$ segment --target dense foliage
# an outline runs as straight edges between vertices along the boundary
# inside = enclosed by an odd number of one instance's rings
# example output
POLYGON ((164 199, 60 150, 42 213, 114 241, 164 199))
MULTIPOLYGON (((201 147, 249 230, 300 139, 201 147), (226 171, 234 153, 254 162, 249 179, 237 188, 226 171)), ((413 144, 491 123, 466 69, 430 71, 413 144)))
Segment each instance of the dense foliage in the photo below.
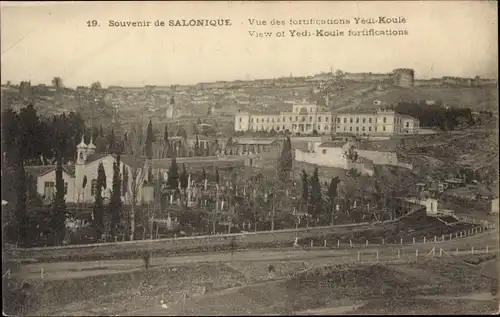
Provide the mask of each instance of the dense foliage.
POLYGON ((420 120, 420 126, 431 127, 437 127, 443 130, 453 130, 460 126, 475 124, 471 109, 469 108, 461 108, 445 107, 439 103, 431 105, 427 104, 424 100, 420 102, 400 102, 393 108, 397 113, 409 115, 420 120))

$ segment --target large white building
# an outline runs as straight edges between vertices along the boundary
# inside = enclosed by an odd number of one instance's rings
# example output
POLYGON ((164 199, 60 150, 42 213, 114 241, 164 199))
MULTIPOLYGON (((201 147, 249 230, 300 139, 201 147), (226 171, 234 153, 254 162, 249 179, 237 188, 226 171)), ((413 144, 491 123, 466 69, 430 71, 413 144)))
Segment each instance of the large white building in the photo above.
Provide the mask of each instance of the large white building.
POLYGON ((293 105, 292 112, 269 113, 263 114, 254 114, 247 112, 238 112, 235 117, 235 131, 269 131, 273 130, 277 132, 288 130, 290 133, 313 134, 314 129, 319 134, 343 133, 354 134, 409 134, 418 133, 419 129, 419 120, 409 116, 399 114, 391 110, 378 110, 362 112, 344 112, 334 113, 327 111, 322 107, 317 105, 303 103, 293 105))
POLYGON ((246 112, 238 112, 235 117, 235 131, 269 131, 274 130, 278 132, 287 130, 292 133, 312 134, 315 129, 319 133, 331 133, 334 126, 333 117, 331 112, 326 111, 321 107, 317 105, 303 103, 301 104, 294 104, 291 112, 270 113, 262 114, 253 114, 246 112))

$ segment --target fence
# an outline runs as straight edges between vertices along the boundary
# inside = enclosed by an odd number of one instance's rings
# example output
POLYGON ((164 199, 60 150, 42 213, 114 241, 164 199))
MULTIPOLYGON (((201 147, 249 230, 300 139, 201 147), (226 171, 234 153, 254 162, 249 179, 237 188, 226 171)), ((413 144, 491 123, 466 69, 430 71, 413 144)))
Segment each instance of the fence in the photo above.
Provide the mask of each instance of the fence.
MULTIPOLYGON (((374 264, 379 263, 388 264, 395 263, 393 264, 416 263, 434 258, 452 258, 456 256, 473 255, 484 255, 489 254, 494 255, 498 255, 498 248, 491 248, 487 245, 482 248, 464 248, 446 249, 433 247, 431 248, 403 248, 381 249, 359 249, 351 253, 343 253, 340 255, 332 255, 332 264, 374 264)), ((9 270, 3 274, 3 277, 8 279, 12 276, 10 270, 9 270)), ((40 279, 44 279, 45 273, 43 267, 40 270, 40 279)))

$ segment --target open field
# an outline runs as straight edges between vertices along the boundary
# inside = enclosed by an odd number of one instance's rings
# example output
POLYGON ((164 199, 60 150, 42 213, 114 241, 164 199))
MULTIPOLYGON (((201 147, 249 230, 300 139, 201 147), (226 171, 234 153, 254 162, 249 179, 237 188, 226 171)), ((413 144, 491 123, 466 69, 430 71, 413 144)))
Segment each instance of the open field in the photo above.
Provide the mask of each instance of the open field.
MULTIPOLYGON (((283 247, 275 249, 209 253, 182 255, 171 254, 167 255, 154 254, 148 272, 144 272, 144 263, 140 258, 125 260, 37 263, 23 265, 18 269, 13 269, 11 282, 19 283, 23 280, 28 280, 33 286, 36 299, 32 303, 32 310, 44 314, 54 314, 57 306, 58 314, 121 314, 157 306, 161 296, 170 296, 168 302, 178 301, 180 295, 172 294, 177 288, 195 294, 205 293, 209 289, 224 289, 240 287, 271 279, 285 279, 295 272, 320 266, 335 264, 376 262, 383 263, 404 263, 418 259, 425 260, 431 253, 435 255, 457 256, 479 252, 490 254, 497 252, 498 235, 491 231, 461 237, 458 234, 444 237, 444 241, 437 236, 436 242, 430 239, 423 242, 424 228, 418 229, 414 245, 412 236, 406 237, 403 244, 389 244, 395 241, 381 242, 378 237, 371 239, 368 247, 360 237, 352 239, 358 228, 350 226, 340 226, 344 232, 340 236, 350 237, 352 241, 343 240, 340 244, 333 236, 328 239, 326 248, 319 240, 313 240, 313 247, 310 246, 310 239, 302 239, 301 247, 292 248, 293 240, 297 233, 292 230, 283 247), (194 278, 197 282, 180 284, 169 278, 163 281, 166 275, 179 273, 187 267, 190 267, 187 279, 194 278), (89 288, 88 295, 60 297, 60 294, 77 294, 74 288, 89 288), (275 268, 275 272, 270 272, 265 269, 272 264, 275 268), (218 274, 230 277, 221 280, 218 274), (440 253, 439 248, 447 250, 445 254, 440 253), (172 289, 171 280, 175 285, 172 289), (96 297, 96 292, 101 295, 96 297), (193 291, 193 285, 197 285, 193 291)), ((470 227, 464 229, 472 234, 470 227)), ((322 238, 328 238, 323 232, 322 238)), ((385 231, 389 228, 382 225, 385 231)), ((301 310, 300 306, 293 309, 301 310)))
MULTIPOLYGON (((330 301, 325 296, 338 300, 342 299, 358 301, 378 298, 380 291, 385 296, 397 297, 452 294, 456 297, 459 293, 485 290, 488 286, 488 276, 498 274, 495 266, 486 271, 479 265, 460 265, 461 257, 430 255, 424 247, 418 259, 405 249, 401 250, 402 257, 397 261, 393 251, 387 250, 375 258, 374 253, 364 253, 360 261, 356 260, 355 251, 347 250, 304 251, 269 253, 227 256, 218 256, 210 262, 192 262, 182 257, 164 264, 153 260, 153 266, 147 272, 143 269, 125 270, 115 267, 116 272, 102 272, 98 275, 92 275, 90 271, 80 271, 87 276, 60 278, 52 279, 49 271, 43 279, 31 279, 33 297, 30 303, 30 310, 38 315, 43 314, 89 315, 104 314, 127 314, 155 310, 162 298, 170 309, 162 314, 184 314, 178 310, 186 294, 186 313, 197 314, 244 313, 245 309, 258 309, 247 313, 259 314, 263 308, 279 313, 298 311, 308 308, 317 308, 327 305, 330 301), (325 280, 335 288, 325 290, 325 280), (458 278, 464 284, 450 286, 458 278), (255 304, 250 307, 245 303, 246 299, 255 304), (274 270, 270 273, 268 265, 274 265, 274 270), (288 295, 290 290, 299 294, 288 295), (469 274, 471 269, 478 273, 469 274), (321 278, 326 273, 328 278, 321 278)), ((485 259, 496 257, 496 253, 490 253, 485 259)), ((482 255, 466 255, 470 259, 482 255)), ((211 260, 206 255, 204 260, 211 260)), ((60 272, 66 270, 61 267, 60 272)))
POLYGON ((256 314, 288 314, 301 313, 316 309, 324 311, 338 311, 358 313, 366 312, 387 313, 421 313, 417 308, 421 307, 428 311, 444 311, 433 305, 437 301, 444 300, 432 296, 447 296, 453 303, 462 301, 462 305, 456 306, 453 312, 474 313, 479 305, 473 301, 478 297, 486 300, 478 312, 494 312, 496 308, 491 304, 498 303, 498 299, 487 294, 491 279, 476 274, 474 269, 449 266, 440 260, 432 260, 414 263, 390 264, 367 264, 340 266, 326 266, 301 273, 288 279, 246 286, 188 299, 185 304, 178 304, 166 309, 158 308, 147 311, 155 315, 163 314, 190 315, 209 314, 239 315, 256 314), (461 294, 480 293, 470 302, 470 298, 460 298, 461 294), (401 303, 411 303, 408 307, 401 303))

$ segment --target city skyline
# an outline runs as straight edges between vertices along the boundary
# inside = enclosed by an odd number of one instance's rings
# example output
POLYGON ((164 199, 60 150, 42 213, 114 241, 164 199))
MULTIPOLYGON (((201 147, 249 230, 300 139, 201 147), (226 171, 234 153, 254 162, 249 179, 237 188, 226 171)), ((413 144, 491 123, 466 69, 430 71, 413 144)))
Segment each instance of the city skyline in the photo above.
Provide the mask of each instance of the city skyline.
POLYGON ((313 6, 302 3, 287 3, 287 12, 283 13, 283 3, 152 3, 70 3, 37 5, 2 3, 2 79, 16 83, 29 79, 34 84, 42 83, 49 84, 54 76, 61 77, 67 87, 88 86, 95 81, 100 81, 103 86, 118 86, 137 87, 147 85, 165 86, 174 85, 191 85, 203 82, 266 79, 291 76, 302 77, 338 69, 348 72, 390 73, 394 68, 413 68, 417 79, 439 78, 443 76, 497 78, 497 29, 496 2, 404 2, 376 3, 364 2, 330 3, 320 2, 313 6), (258 27, 249 27, 247 18, 252 17, 269 20, 276 18, 287 20, 291 18, 341 18, 368 17, 377 15, 404 16, 408 22, 403 26, 409 31, 409 36, 383 37, 343 38, 263 39, 250 37, 248 30, 265 30, 258 27), (106 27, 92 28, 86 27, 86 21, 95 19, 104 24, 109 20, 164 20, 190 18, 230 18, 234 26, 225 28, 112 28, 106 27), (154 12, 168 12, 160 15, 154 12))

